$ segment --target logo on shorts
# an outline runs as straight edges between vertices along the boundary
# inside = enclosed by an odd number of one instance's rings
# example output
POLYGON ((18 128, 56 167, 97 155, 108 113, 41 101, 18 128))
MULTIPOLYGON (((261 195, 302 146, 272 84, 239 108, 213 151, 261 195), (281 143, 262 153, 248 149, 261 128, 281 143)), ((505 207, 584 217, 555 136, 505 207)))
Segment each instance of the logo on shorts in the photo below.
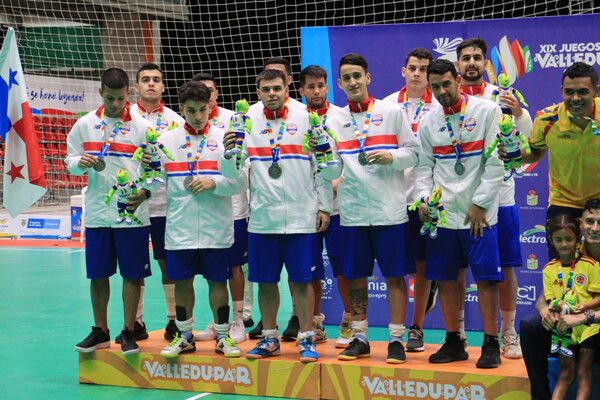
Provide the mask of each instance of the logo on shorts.
POLYGON ((464 125, 465 128, 468 132, 472 132, 473 130, 476 126, 477 125, 476 120, 476 119, 471 117, 466 119, 464 125))
POLYGON ((587 281, 587 277, 583 274, 579 273, 580 274, 575 275, 574 279, 574 283, 579 286, 581 286, 585 285, 587 281))
POLYGON ((286 130, 290 135, 294 135, 296 134, 298 130, 298 126, 294 123, 290 123, 286 125, 286 130))
POLYGON ((374 114, 371 119, 371 121, 375 126, 379 126, 383 121, 383 118, 382 114, 374 114))
POLYGON ((215 139, 211 139, 207 141, 206 146, 209 150, 214 151, 218 148, 218 144, 215 139))

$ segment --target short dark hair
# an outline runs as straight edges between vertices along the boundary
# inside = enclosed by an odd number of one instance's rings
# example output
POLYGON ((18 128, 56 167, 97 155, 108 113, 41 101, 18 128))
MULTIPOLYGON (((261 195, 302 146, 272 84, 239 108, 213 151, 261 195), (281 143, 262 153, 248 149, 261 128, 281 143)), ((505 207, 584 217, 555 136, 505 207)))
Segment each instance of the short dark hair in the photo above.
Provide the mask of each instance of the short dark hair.
POLYGON ((320 78, 324 78, 325 81, 327 81, 327 71, 321 67, 317 65, 309 65, 303 69, 300 73, 300 86, 303 87, 306 82, 306 77, 309 76, 317 79, 320 78))
POLYGON ((362 67, 365 73, 369 72, 368 71, 368 64, 365 58, 359 54, 353 53, 346 53, 340 60, 338 66, 338 73, 341 69, 341 66, 349 64, 350 65, 356 65, 362 67))
POLYGON ((552 217, 546 221, 546 234, 551 246, 554 247, 552 244, 552 235, 556 232, 563 229, 572 231, 575 236, 577 241, 579 241, 581 237, 581 230, 580 225, 577 220, 575 216, 568 214, 559 214, 552 217))
POLYGON ((184 104, 187 100, 191 100, 203 102, 208 103, 211 97, 211 93, 208 87, 203 83, 199 81, 189 81, 184 84, 179 88, 178 93, 179 104, 184 104))
POLYGON ((600 198, 591 198, 593 199, 588 199, 585 203, 584 207, 584 211, 592 212, 593 211, 600 211, 600 198))
POLYGON ((257 76, 256 81, 257 88, 261 87, 260 86, 261 81, 266 80, 271 80, 279 78, 282 79, 284 86, 287 86, 287 78, 283 72, 279 70, 271 69, 267 69, 263 71, 257 76))
POLYGON ((163 71, 159 65, 152 63, 144 63, 138 70, 136 74, 136 82, 140 81, 139 80, 139 77, 141 72, 147 70, 157 70, 161 73, 161 78, 164 79, 164 75, 163 71))
POLYGON ((567 68, 566 68, 563 74, 561 83, 565 83, 564 82, 565 77, 572 79, 583 77, 589 77, 594 88, 598 85, 598 74, 596 70, 591 66, 583 62, 576 62, 567 68))
POLYGON ((457 59, 460 59, 460 55, 463 49, 470 47, 478 48, 482 50, 483 56, 486 59, 487 49, 487 45, 485 41, 478 37, 476 38, 472 38, 463 40, 456 48, 457 59))
POLYGON ((452 76, 456 79, 458 75, 456 68, 454 64, 448 60, 442 59, 438 59, 433 61, 428 65, 427 70, 427 77, 429 81, 429 75, 434 74, 439 75, 443 75, 448 72, 451 72, 452 76))
POLYGON ((118 68, 109 68, 102 73, 101 78, 101 89, 106 87, 112 89, 120 89, 125 88, 129 89, 129 77, 126 72, 122 69, 118 68))
POLYGON ((291 70, 291 65, 289 61, 289 60, 279 57, 272 57, 267 59, 266 59, 263 65, 263 70, 267 70, 268 68, 267 66, 271 64, 280 64, 284 65, 286 69, 288 74, 291 75, 292 71, 291 70))
POLYGON ((433 57, 431 53, 431 52, 424 48, 416 48, 412 50, 411 50, 407 56, 405 60, 405 68, 408 64, 408 62, 410 57, 414 57, 418 59, 427 59, 430 64, 433 60, 433 57))
POLYGON ((212 81, 216 88, 217 87, 217 83, 215 78, 213 75, 209 73, 201 72, 202 73, 198 73, 193 76, 192 81, 212 81))

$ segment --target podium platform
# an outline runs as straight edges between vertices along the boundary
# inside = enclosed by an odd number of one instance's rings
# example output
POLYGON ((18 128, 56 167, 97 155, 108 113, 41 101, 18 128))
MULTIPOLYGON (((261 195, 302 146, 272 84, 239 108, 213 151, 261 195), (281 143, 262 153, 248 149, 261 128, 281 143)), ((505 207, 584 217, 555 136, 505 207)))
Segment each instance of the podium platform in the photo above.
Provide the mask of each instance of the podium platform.
MULTIPOLYGON (((335 348, 333 340, 318 345, 319 362, 304 364, 299 361, 296 343, 282 342, 280 356, 259 360, 249 360, 243 357, 230 359, 214 354, 214 342, 196 342, 197 352, 185 354, 174 360, 168 360, 160 356, 160 351, 166 344, 161 331, 151 332, 148 340, 139 342, 141 353, 131 356, 122 356, 119 344, 112 343, 110 348, 79 356, 79 383, 133 387, 238 394, 242 395, 316 399, 408 399, 481 400, 485 399, 506 400, 530 399, 529 383, 523 361, 502 359, 500 368, 485 370, 475 368, 475 363, 480 354, 480 348, 469 347, 469 360, 447 364, 429 364, 427 358, 440 346, 428 344, 424 353, 407 353, 407 362, 399 365, 385 364, 387 342, 371 342, 371 357, 349 362, 336 359, 340 350, 335 348)), ((254 346, 257 341, 245 341, 239 345, 243 354, 254 346)))

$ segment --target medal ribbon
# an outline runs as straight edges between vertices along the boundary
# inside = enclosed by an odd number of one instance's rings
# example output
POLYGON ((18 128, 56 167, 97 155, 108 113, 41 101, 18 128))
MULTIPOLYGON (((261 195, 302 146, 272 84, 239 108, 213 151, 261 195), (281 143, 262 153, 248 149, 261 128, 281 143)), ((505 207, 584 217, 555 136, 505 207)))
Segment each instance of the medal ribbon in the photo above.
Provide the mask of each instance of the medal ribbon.
POLYGON ((352 124, 355 132, 355 136, 358 141, 359 145, 359 151, 364 153, 364 145, 369 129, 371 120, 371 116, 374 103, 374 100, 370 100, 366 113, 362 132, 360 132, 356 121, 352 113, 351 112, 352 124))
POLYGON ((592 110, 592 117, 585 117, 585 119, 589 120, 591 125, 592 132, 594 136, 598 136, 600 135, 595 119, 595 104, 592 110))
MULTIPOLYGON (((415 135, 416 138, 416 135, 420 118, 420 113, 422 110, 425 103, 424 100, 424 96, 422 96, 417 106, 417 108, 414 115, 413 120, 411 123, 411 129, 415 135)), ((408 97, 406 93, 407 92, 404 92, 402 108, 406 111, 409 104, 408 97)))
MULTIPOLYGON (((449 118, 449 114, 445 113, 444 119, 445 118, 446 125, 450 139, 451 139, 453 148, 455 153, 457 157, 457 163, 460 163, 462 157, 459 144, 456 138, 449 118)), ((459 122, 459 134, 462 129, 464 121, 467 101, 463 95, 461 95, 462 99, 462 103, 460 111, 459 122)))
MULTIPOLYGON (((282 119, 276 140, 271 136, 269 138, 269 142, 271 147, 272 157, 272 164, 277 164, 279 160, 279 156, 281 143, 281 141, 285 129, 288 112, 287 106, 281 118, 282 119)), ((273 130, 269 120, 266 120, 266 126, 267 134, 271 135, 273 132, 273 130)))
POLYGON ((186 144, 188 165, 190 176, 196 175, 194 173, 194 158, 196 165, 198 161, 205 145, 206 141, 207 134, 201 134, 198 146, 195 157, 192 157, 191 142, 191 136, 188 130, 187 123, 185 127, 186 129, 186 144))
MULTIPOLYGON (((99 154, 98 159, 103 159, 108 151, 121 127, 123 125, 125 117, 128 112, 128 107, 125 107, 122 114, 119 119, 115 124, 105 143, 103 145, 99 154)), ((101 115, 101 130, 104 138, 105 130, 107 124, 105 116, 105 111, 103 108, 101 115)))
POLYGON ((567 281, 566 290, 565 290, 563 282, 562 265, 558 268, 557 277, 558 282, 561 290, 561 294, 562 294, 561 298, 564 297, 565 293, 571 290, 572 284, 572 280, 574 273, 575 266, 578 260, 577 256, 571 263, 570 268, 570 269, 567 281))

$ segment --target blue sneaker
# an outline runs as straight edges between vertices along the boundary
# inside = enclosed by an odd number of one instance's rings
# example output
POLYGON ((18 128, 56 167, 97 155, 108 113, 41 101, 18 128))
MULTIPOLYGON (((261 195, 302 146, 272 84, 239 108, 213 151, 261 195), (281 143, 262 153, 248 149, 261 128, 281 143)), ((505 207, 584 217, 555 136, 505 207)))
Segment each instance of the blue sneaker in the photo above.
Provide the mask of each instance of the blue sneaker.
POLYGON ((310 362, 314 362, 318 360, 319 356, 315 349, 315 346, 311 337, 309 337, 299 341, 298 345, 300 357, 300 361, 305 363, 310 362))
POLYGON ((246 353, 246 357, 250 359, 260 359, 272 356, 280 355, 280 346, 279 339, 275 337, 265 337, 260 340, 255 348, 246 353))

